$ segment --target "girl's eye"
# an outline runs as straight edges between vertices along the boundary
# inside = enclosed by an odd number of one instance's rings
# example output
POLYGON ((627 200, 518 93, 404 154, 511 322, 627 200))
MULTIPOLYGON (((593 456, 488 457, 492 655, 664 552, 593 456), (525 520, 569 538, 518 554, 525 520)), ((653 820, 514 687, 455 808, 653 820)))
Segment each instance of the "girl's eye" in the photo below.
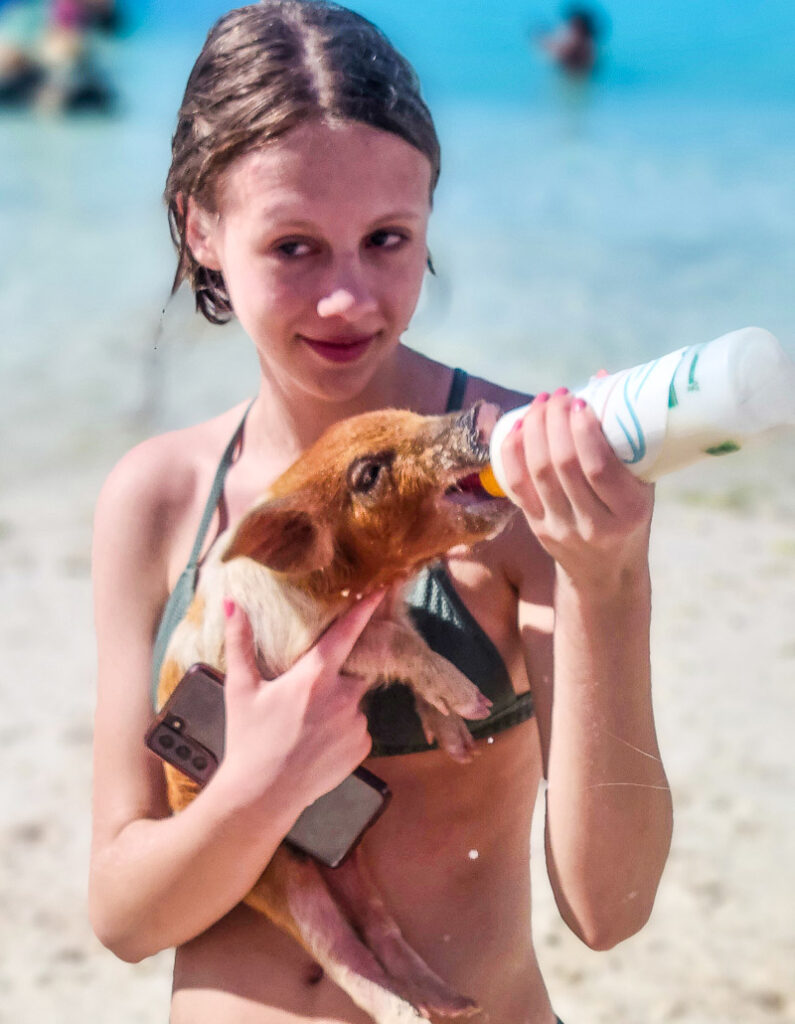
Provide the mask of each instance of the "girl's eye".
POLYGON ((391 229, 379 229, 368 236, 367 242, 369 246, 376 248, 387 249, 394 248, 406 241, 407 236, 403 233, 399 231, 391 229))
POLYGON ((304 239, 285 239, 276 243, 273 250, 279 255, 288 258, 298 258, 309 255, 312 250, 312 243, 304 239))

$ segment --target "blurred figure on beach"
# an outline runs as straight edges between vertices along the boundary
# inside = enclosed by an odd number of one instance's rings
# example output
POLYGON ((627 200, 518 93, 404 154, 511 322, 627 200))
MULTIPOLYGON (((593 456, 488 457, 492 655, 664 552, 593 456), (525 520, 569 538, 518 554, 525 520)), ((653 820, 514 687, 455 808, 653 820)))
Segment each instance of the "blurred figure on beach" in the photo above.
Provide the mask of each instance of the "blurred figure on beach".
POLYGON ((552 32, 543 31, 535 33, 535 41, 566 75, 579 79, 589 77, 593 73, 597 63, 599 28, 595 13, 591 9, 581 6, 571 6, 564 11, 562 24, 552 32))
POLYGON ((86 108, 108 110, 113 104, 113 91, 99 64, 96 52, 96 34, 118 31, 119 15, 115 0, 0 0, 0 105, 31 105, 44 110, 58 112, 86 108))

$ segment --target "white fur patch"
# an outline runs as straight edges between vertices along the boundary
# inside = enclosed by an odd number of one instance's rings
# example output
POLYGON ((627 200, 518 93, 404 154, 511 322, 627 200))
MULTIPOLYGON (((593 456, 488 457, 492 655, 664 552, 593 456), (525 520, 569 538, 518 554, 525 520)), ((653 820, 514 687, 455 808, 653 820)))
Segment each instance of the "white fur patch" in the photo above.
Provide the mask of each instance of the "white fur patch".
POLYGON ((203 661, 225 672, 224 644, 225 628, 223 601, 228 598, 246 613, 252 626, 261 669, 266 677, 274 678, 291 666, 315 641, 336 614, 336 609, 329 609, 252 559, 241 556, 224 563, 220 560, 230 534, 224 533, 216 542, 201 569, 196 595, 205 601, 201 624, 184 618, 175 629, 168 647, 166 658, 175 660, 183 671, 196 661, 203 661))

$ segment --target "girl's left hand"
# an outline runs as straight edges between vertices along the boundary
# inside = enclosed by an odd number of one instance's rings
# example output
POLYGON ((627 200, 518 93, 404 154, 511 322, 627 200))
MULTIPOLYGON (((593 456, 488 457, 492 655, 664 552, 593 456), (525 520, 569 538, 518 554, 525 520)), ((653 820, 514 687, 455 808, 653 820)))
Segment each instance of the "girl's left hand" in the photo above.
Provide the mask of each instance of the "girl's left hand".
POLYGON ((608 444, 593 410, 581 399, 576 399, 563 387, 552 395, 538 394, 520 424, 505 438, 502 454, 507 483, 540 543, 575 584, 602 585, 619 580, 624 572, 646 564, 654 493, 653 486, 639 480, 622 464, 608 444))

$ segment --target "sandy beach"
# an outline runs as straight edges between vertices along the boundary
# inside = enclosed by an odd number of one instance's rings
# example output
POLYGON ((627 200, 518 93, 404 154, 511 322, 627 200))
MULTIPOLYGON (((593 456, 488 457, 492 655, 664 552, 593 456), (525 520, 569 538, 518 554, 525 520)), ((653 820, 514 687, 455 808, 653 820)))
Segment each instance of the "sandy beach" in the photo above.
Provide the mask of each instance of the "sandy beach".
MULTIPOLYGON (((745 452, 722 463, 688 469, 660 483, 652 552, 654 587, 653 659, 655 700, 661 744, 674 795, 676 821, 673 847, 651 922, 641 934, 608 953, 591 953, 572 936, 559 919, 544 874, 539 813, 534 843, 535 925, 538 949, 554 1004, 566 1023, 785 1024, 795 1012, 792 915, 795 836, 791 813, 795 584, 795 479, 786 439, 756 454, 745 452)), ((19 481, 0 500, 0 602, 3 771, 0 832, 0 1021, 9 1024, 111 1022, 115 1024, 159 1024, 167 1019, 171 956, 168 952, 133 967, 119 961, 94 938, 86 917, 94 666, 89 566, 92 506, 109 463, 105 452, 84 460, 70 477, 57 465, 19 481)))

